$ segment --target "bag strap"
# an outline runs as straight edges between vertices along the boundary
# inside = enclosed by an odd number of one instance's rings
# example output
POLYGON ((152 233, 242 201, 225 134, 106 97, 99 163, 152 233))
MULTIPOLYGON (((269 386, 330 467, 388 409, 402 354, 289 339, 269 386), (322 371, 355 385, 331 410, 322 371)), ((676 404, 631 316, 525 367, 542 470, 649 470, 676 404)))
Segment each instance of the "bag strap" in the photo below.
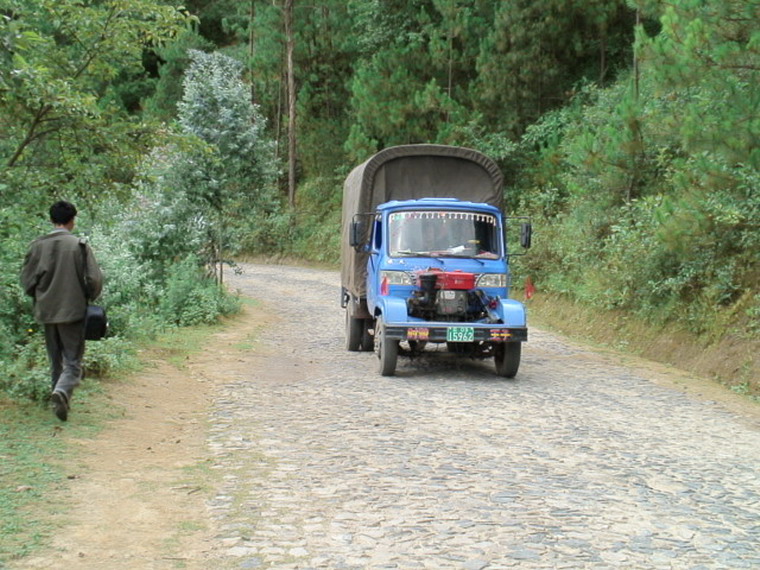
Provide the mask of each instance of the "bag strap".
POLYGON ((91 300, 90 289, 88 281, 88 268, 87 257, 88 259, 87 250, 87 243, 85 239, 80 239, 79 242, 82 251, 83 265, 83 277, 82 284, 83 290, 85 294, 86 300, 91 300))

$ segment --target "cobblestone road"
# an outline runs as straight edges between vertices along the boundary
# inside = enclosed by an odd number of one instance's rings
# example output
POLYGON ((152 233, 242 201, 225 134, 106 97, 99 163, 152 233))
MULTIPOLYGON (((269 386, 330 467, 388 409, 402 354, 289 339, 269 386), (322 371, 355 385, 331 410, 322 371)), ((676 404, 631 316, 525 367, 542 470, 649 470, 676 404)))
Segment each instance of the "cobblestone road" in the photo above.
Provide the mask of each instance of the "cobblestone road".
POLYGON ((373 353, 347 353, 343 347, 343 312, 339 306, 339 278, 336 272, 273 266, 244 265, 245 274, 229 279, 232 286, 278 310, 283 319, 259 335, 260 364, 224 385, 213 409, 210 445, 225 483, 210 508, 221 530, 225 556, 233 568, 436 569, 571 568, 760 568, 760 429, 713 402, 700 401, 652 382, 648 376, 549 334, 532 329, 517 379, 507 380, 495 376, 492 363, 445 358, 400 359, 397 377, 378 376, 373 353))

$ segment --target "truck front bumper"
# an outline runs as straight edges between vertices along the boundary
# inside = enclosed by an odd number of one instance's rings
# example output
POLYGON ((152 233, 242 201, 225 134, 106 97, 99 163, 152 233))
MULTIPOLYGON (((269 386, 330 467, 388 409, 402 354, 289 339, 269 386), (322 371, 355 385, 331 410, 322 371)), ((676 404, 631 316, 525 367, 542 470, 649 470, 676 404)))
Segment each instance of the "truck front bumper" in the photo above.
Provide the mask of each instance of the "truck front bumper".
POLYGON ((527 327, 500 327, 496 325, 488 325, 465 323, 448 323, 444 325, 438 323, 429 326, 385 324, 385 338, 402 341, 421 341, 437 343, 450 342, 449 329, 455 329, 472 328, 473 338, 470 342, 525 342, 528 338, 527 327))

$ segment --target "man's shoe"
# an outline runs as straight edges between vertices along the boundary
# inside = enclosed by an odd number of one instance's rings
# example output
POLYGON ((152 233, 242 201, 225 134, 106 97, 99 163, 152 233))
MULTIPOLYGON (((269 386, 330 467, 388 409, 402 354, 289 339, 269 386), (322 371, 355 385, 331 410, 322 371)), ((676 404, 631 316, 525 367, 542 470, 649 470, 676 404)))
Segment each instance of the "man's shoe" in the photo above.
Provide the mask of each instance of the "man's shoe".
POLYGON ((58 391, 54 391, 51 397, 54 407, 54 412, 58 419, 62 421, 67 421, 68 412, 69 408, 68 399, 65 393, 58 391))

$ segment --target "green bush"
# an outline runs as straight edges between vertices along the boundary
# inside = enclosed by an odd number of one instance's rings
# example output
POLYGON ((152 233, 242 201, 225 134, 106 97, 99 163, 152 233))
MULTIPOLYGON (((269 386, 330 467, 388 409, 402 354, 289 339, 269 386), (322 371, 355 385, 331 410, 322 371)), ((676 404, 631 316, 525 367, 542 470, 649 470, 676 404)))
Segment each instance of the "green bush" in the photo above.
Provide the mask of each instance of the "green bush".
POLYGON ((107 337, 99 341, 87 343, 83 363, 86 376, 104 377, 116 372, 128 369, 136 362, 136 355, 133 343, 121 337, 107 337))
POLYGON ((334 264, 338 262, 340 251, 340 217, 342 194, 342 180, 337 177, 331 178, 317 178, 306 183, 299 189, 297 223, 294 229, 289 253, 303 259, 325 263, 334 264))
POLYGON ((229 315, 239 310, 239 301, 230 295, 212 278, 205 274, 197 259, 192 257, 188 257, 170 267, 166 285, 166 290, 160 302, 159 309, 165 321, 180 326, 187 326, 201 324, 209 324, 215 322, 220 315, 229 315))
POLYGON ((47 402, 51 389, 51 381, 42 332, 33 335, 29 335, 28 342, 14 345, 15 353, 12 358, 5 357, 0 360, 0 391, 4 393, 10 398, 16 400, 29 400, 39 402, 47 402))

